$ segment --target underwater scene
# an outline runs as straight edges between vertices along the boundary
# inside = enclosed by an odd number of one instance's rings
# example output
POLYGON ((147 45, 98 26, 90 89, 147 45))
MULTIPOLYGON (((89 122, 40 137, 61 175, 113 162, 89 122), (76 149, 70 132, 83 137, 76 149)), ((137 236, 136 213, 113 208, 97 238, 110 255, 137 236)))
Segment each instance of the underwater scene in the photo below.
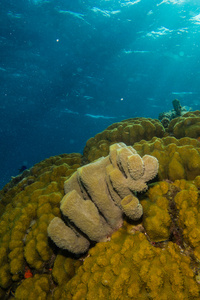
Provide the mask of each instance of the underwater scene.
POLYGON ((200 70, 200 1, 175 0, 1 0, 0 5, 0 212, 0 299, 101 300, 105 299, 118 300, 130 299, 137 300, 187 300, 200 299, 200 70))

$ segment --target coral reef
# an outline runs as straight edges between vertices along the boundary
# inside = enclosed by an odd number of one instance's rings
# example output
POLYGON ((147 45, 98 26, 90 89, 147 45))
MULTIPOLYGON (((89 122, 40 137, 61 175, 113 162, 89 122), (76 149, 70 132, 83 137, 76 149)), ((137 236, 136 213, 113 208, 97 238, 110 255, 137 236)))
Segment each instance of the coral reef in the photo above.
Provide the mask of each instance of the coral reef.
POLYGON ((50 299, 54 299, 59 300, 61 296, 64 287, 69 280, 74 276, 76 271, 83 263, 79 260, 75 260, 71 258, 67 257, 67 259, 64 255, 58 254, 54 262, 54 267, 53 265, 52 273, 46 274, 36 274, 31 278, 25 279, 27 280, 22 281, 21 285, 16 289, 15 295, 15 299, 20 300, 33 299, 37 300, 39 299, 43 300, 50 299))
POLYGON ((165 181, 162 182, 160 182, 151 188, 149 190, 146 194, 144 200, 143 198, 141 202, 143 209, 143 225, 151 241, 156 242, 162 242, 170 239, 171 229, 172 224, 170 216, 170 202, 169 195, 171 188, 170 184, 165 181))
POLYGON ((26 279, 15 292, 15 299, 20 300, 31 299, 35 300, 40 299, 48 299, 48 296, 51 284, 49 276, 45 274, 43 275, 36 274, 33 278, 26 279))
POLYGON ((171 136, 165 137, 162 125, 156 120, 137 118, 110 125, 106 130, 89 141, 85 149, 85 157, 79 154, 65 154, 47 159, 12 179, 0 192, 0 299, 38 299, 42 300, 79 299, 164 299, 200 299, 200 147, 198 131, 199 112, 190 112, 171 121, 168 131, 180 139, 171 136), (47 229, 53 219, 59 220, 64 241, 70 237, 69 233, 65 237, 66 217, 72 233, 71 247, 75 249, 80 246, 79 240, 84 238, 83 249, 87 249, 90 243, 89 237, 99 243, 92 243, 92 247, 87 253, 78 256, 57 248, 48 237, 47 229), (155 174, 149 166, 148 155, 153 156, 159 161, 158 182, 152 182, 148 184, 149 189, 145 192, 146 182, 155 174), (85 162, 107 154, 112 143, 110 155, 83 167, 85 162), (105 203, 113 203, 116 210, 102 210, 105 203), (134 148, 114 145, 117 142, 128 141, 134 148), (105 191, 109 191, 111 202, 105 202, 105 191), (83 228, 88 233, 83 235, 77 227, 83 228), (149 135, 142 130, 150 125, 149 135), (65 216, 63 223, 60 207, 65 216), (115 232, 124 218, 123 225, 115 232), (186 135, 196 138, 185 137, 179 138, 186 135), (135 182, 131 188, 130 181, 135 182), (133 191, 144 191, 137 194, 133 191), (105 236, 105 230, 110 237, 105 236), (122 218, 122 214, 128 217, 122 218))
POLYGON ((77 254, 85 252, 89 247, 89 240, 98 242, 102 241, 112 234, 112 232, 120 227, 122 223, 122 213, 126 214, 129 218, 136 221, 142 216, 142 207, 139 202, 134 193, 147 190, 147 182, 155 177, 158 171, 158 160, 155 158, 146 154, 142 159, 131 146, 127 146, 123 143, 119 143, 111 146, 109 156, 101 158, 94 162, 80 168, 65 182, 64 187, 66 195, 62 199, 60 208, 64 216, 70 219, 69 226, 65 225, 64 221, 57 217, 52 220, 48 228, 48 234, 58 247, 65 249, 77 254), (83 232, 84 236, 80 236, 80 231, 76 231, 76 227, 83 232))
POLYGON ((115 143, 119 142, 123 142, 127 145, 132 145, 137 142, 143 139, 148 140, 156 136, 160 138, 164 136, 165 131, 163 126, 159 121, 155 119, 145 118, 131 118, 133 119, 128 119, 111 125, 106 129, 103 132, 99 133, 94 137, 88 140, 84 149, 84 156, 89 163, 103 156, 107 156, 109 153, 109 146, 115 143))
POLYGON ((200 186, 200 176, 197 176, 193 182, 182 180, 177 180, 173 183, 168 181, 163 181, 156 184, 149 189, 146 194, 141 196, 141 201, 144 212, 142 223, 141 225, 131 225, 125 222, 123 227, 113 234, 110 242, 97 244, 94 248, 90 249, 89 253, 83 264, 78 270, 76 274, 64 287, 61 299, 91 299, 95 297, 95 299, 160 299, 161 294, 163 299, 199 299, 200 295, 199 277, 200 245, 200 239, 199 235, 200 225, 199 219, 200 213, 200 200, 198 189, 200 186))
POLYGON ((113 234, 110 242, 106 243, 100 243, 90 250, 87 258, 79 269, 74 277, 68 282, 64 288, 60 299, 109 299, 113 300, 122 299, 161 299, 165 300, 170 299, 199 299, 200 293, 199 286, 195 279, 195 276, 190 266, 191 262, 190 258, 180 252, 179 246, 170 241, 164 248, 156 247, 149 242, 142 232, 134 231, 134 227, 130 229, 123 228, 113 234))
POLYGON ((36 274, 31 278, 24 280, 15 292, 15 299, 36 299, 40 292, 40 299, 64 299, 156 299, 160 299, 161 294, 163 299, 199 299, 200 295, 199 276, 199 266, 200 244, 198 231, 200 230, 199 220, 200 210, 200 198, 198 192, 200 185, 200 176, 197 176, 193 182, 184 180, 177 180, 173 183, 168 181, 157 182, 145 194, 141 194, 140 198, 144 212, 143 219, 136 225, 124 222, 123 227, 113 234, 110 241, 98 243, 88 251, 87 257, 83 257, 83 265, 79 259, 75 261, 60 254, 56 257, 51 274, 36 274), (35 287, 35 293, 32 292, 35 287))
POLYGON ((167 112, 164 112, 160 113, 158 118, 161 122, 164 128, 168 128, 169 124, 171 120, 176 118, 180 116, 182 116, 188 112, 188 110, 184 107, 182 107, 179 100, 177 99, 176 99, 172 101, 173 107, 173 109, 167 112))
POLYGON ((163 242, 171 240, 177 244, 185 250, 190 248, 190 255, 192 251, 192 257, 196 256, 196 260, 200 262, 200 238, 199 234, 200 226, 200 206, 199 201, 200 199, 198 190, 200 186, 200 176, 197 176, 194 181, 176 180, 174 182, 166 181, 161 181, 150 188, 140 201, 143 207, 143 222, 142 222, 149 240, 153 242, 163 242))
POLYGON ((199 299, 200 295, 199 276, 199 266, 200 247, 199 235, 200 197, 198 191, 200 187, 200 176, 197 176, 193 182, 184 180, 177 180, 173 183, 165 180, 152 185, 146 193, 139 196, 144 210, 143 218, 138 225, 125 222, 121 228, 113 234, 110 241, 98 243, 90 249, 86 257, 83 257, 83 261, 70 258, 62 254, 57 255, 52 267, 52 271, 47 273, 36 271, 33 277, 22 280, 15 291, 15 299, 48 299, 109 299, 160 299, 161 294, 163 299, 199 299))
POLYGON ((134 147, 138 153, 142 156, 146 154, 151 155, 157 158, 159 162, 159 167, 158 176, 159 180, 168 179, 173 181, 177 179, 186 179, 191 180, 200 174, 200 143, 198 140, 189 138, 183 138, 179 140, 173 137, 167 137, 160 139, 155 137, 150 141, 143 141, 134 144, 134 147))
POLYGON ((195 111, 193 112, 188 112, 186 113, 182 116, 174 119, 169 123, 168 132, 177 138, 188 137, 195 138, 199 138, 200 136, 200 111, 195 111))
POLYGON ((199 263, 200 259, 200 199, 199 195, 200 181, 200 176, 197 176, 193 182, 187 182, 184 180, 175 181, 174 184, 179 190, 179 191, 174 198, 174 200, 176 207, 179 212, 178 219, 178 224, 177 222, 178 227, 182 229, 182 234, 184 242, 192 253, 192 254, 199 263))
MULTIPOLYGON (((82 164, 82 156, 79 154, 66 154, 59 156, 53 157, 43 161, 29 170, 28 176, 16 181, 16 186, 12 181, 4 187, 0 193, 2 202, 4 207, 4 212, 0 220, 0 298, 4 296, 6 290, 12 292, 13 285, 23 279, 27 267, 33 271, 33 276, 37 272, 44 272, 48 273, 50 268, 53 263, 52 258, 54 254, 49 244, 47 233, 47 228, 50 221, 56 216, 60 216, 59 204, 64 194, 63 186, 65 180, 82 164)), ((31 281, 32 277, 25 280, 31 281)))

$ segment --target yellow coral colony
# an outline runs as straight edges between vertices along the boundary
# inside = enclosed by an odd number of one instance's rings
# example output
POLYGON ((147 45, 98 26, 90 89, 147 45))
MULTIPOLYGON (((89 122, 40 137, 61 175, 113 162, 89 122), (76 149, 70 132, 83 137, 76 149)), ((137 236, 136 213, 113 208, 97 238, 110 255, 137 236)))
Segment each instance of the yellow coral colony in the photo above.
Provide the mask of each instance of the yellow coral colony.
POLYGON ((145 118, 133 118, 125 120, 115 123, 106 128, 103 132, 98 133, 97 135, 93 137, 88 140, 84 149, 84 156, 88 162, 92 162, 97 159, 103 156, 107 156, 109 153, 109 146, 115 143, 123 142, 127 145, 132 145, 136 142, 143 140, 149 141, 154 137, 162 138, 165 133, 164 127, 162 126, 161 122, 155 119, 145 118))
POLYGON ((104 240, 122 225, 123 217, 123 213, 133 220, 137 220, 142 216, 143 210, 141 205, 135 195, 135 193, 147 190, 147 182, 156 176, 158 171, 158 162, 156 158, 146 154, 142 159, 133 147, 127 146, 123 143, 120 143, 111 145, 109 155, 101 158, 94 162, 80 168, 65 182, 64 187, 66 195, 62 199, 60 208, 62 212, 65 222, 58 217, 54 218, 49 225, 48 230, 48 234, 58 247, 62 248, 77 254, 85 252, 89 248, 90 240, 98 242, 104 240))

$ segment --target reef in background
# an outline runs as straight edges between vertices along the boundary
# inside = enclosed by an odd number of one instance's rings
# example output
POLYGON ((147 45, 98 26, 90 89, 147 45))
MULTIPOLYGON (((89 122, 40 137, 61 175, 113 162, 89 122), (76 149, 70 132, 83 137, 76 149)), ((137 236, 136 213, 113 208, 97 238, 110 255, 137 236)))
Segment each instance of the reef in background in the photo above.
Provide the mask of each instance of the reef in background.
POLYGON ((104 131, 88 141, 83 156, 79 154, 66 154, 49 158, 36 165, 6 185, 0 192, 1 206, 0 229, 0 299, 85 299, 150 299, 172 299, 200 299, 200 197, 199 193, 200 185, 200 168, 199 117, 199 111, 188 113, 171 121, 170 130, 166 130, 158 120, 141 118, 130 119, 111 125, 104 131), (112 235, 110 241, 93 244, 88 253, 83 256, 73 256, 69 252, 60 250, 48 239, 47 228, 51 220, 55 217, 61 217, 60 202, 64 195, 64 182, 79 168, 84 164, 97 158, 108 155, 109 146, 117 142, 124 142, 133 146, 141 156, 148 154, 156 157, 159 162, 159 170, 157 180, 152 182, 148 191, 143 194, 137 194, 143 209, 143 218, 136 222, 126 219, 122 227, 112 235), (174 134, 177 138, 170 136, 174 134))
POLYGON ((158 118, 161 122, 165 129, 166 128, 168 127, 171 120, 176 118, 182 116, 187 113, 190 109, 188 111, 185 106, 181 106, 180 101, 177 99, 176 99, 172 101, 173 109, 169 111, 160 113, 158 117, 158 118))

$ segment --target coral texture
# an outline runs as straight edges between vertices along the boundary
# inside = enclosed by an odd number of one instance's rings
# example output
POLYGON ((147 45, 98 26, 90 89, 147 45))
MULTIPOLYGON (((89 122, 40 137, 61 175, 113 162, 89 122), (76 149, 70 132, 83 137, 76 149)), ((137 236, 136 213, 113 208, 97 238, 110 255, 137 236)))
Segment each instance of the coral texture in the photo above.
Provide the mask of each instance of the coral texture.
MULTIPOLYGON (((79 154, 66 154, 49 158, 41 162, 13 179, 0 192, 0 299, 38 299, 43 300, 50 299, 54 300, 67 299, 137 299, 158 300, 179 299, 183 300, 194 299, 200 299, 200 148, 199 139, 166 137, 161 139, 155 136, 152 140, 135 143, 134 148, 139 155, 135 154, 135 159, 126 159, 126 153, 113 145, 113 151, 106 163, 102 164, 104 158, 87 166, 82 168, 84 158, 79 154), (82 220, 87 221, 87 226, 91 226, 93 221, 99 225, 90 230, 91 235, 99 241, 104 237, 104 229, 106 224, 108 234, 112 233, 111 239, 102 242, 92 243, 93 247, 86 254, 77 256, 56 247, 47 236, 47 227, 56 216, 61 222, 62 229, 67 227, 61 220, 60 202, 63 210, 71 215, 77 213, 76 202, 87 215, 81 214, 82 220), (148 191, 136 194, 129 189, 129 178, 136 182, 140 181, 142 172, 141 165, 147 170, 145 159, 141 157, 146 154, 155 156, 159 162, 158 182, 150 183, 148 191), (122 212, 128 216, 122 227, 113 233, 114 228, 117 223, 115 217, 107 220, 96 204, 90 201, 90 193, 96 199, 100 199, 99 206, 104 199, 101 194, 105 192, 104 185, 105 181, 108 187, 109 193, 122 221, 122 212), (66 179, 65 194, 71 191, 68 201, 64 202, 64 183, 66 179), (131 218, 140 220, 131 222, 131 218), (103 233, 98 240, 98 233, 103 233), (139 218, 142 208, 143 216, 139 218), (98 170, 94 167, 98 165, 98 170), (127 186, 129 190, 127 195, 127 186)), ((106 132, 113 134, 112 140, 108 137, 103 141, 99 133, 99 140, 95 137, 97 145, 91 144, 94 150, 87 148, 91 159, 97 157, 105 150, 104 155, 108 154, 109 145, 115 143, 114 136, 128 125, 128 120, 121 123, 113 124, 113 129, 106 132)), ((75 231, 70 227, 80 247, 77 237, 86 239, 85 250, 89 244, 89 238, 80 234, 80 230, 75 231)), ((185 125, 185 130, 190 128, 192 121, 185 125)))
POLYGON ((106 243, 100 243, 90 250, 88 256, 73 278, 65 285, 60 299, 109 299, 113 300, 126 299, 149 299, 160 300, 177 299, 181 300, 185 299, 199 299, 200 294, 199 286, 195 280, 195 276, 190 266, 191 262, 189 257, 180 253, 179 246, 171 242, 162 248, 151 245, 143 233, 134 230, 134 226, 128 229, 124 227, 112 235, 111 241, 106 243))
POLYGON ((7 289, 12 291, 12 286, 24 278, 25 271, 27 266, 33 271, 33 276, 35 272, 48 272, 53 262, 52 258, 54 255, 52 249, 49 244, 47 233, 47 228, 50 221, 56 216, 60 216, 59 204, 64 194, 63 188, 64 182, 81 164, 82 156, 79 154, 67 154, 50 158, 39 163, 29 170, 28 176, 20 179, 16 178, 4 187, 0 194, 5 210, 0 220, 0 298, 4 297, 7 289))
POLYGON ((81 261, 72 259, 72 258, 67 257, 67 259, 64 255, 58 254, 54 262, 52 273, 46 274, 36 274, 31 278, 25 279, 19 286, 16 290, 15 295, 15 299, 20 300, 25 300, 29 299, 38 300, 38 299, 43 300, 49 299, 60 300, 64 287, 69 280, 74 276, 77 269, 82 265, 81 261), (55 285, 56 282, 56 287, 55 285))
POLYGON ((53 219, 48 228, 48 234, 58 247, 66 249, 77 254, 84 252, 89 248, 89 240, 98 242, 102 241, 112 234, 112 232, 120 227, 122 223, 122 212, 133 220, 138 220, 142 215, 142 207, 134 193, 147 190, 147 182, 156 176, 158 169, 158 160, 155 158, 146 154, 142 159, 131 146, 127 146, 122 143, 111 145, 109 156, 101 158, 93 163, 91 163, 78 169, 76 173, 65 182, 64 186, 66 195, 62 199, 60 208, 64 216, 70 220, 69 226, 65 225, 64 221, 58 217, 53 219), (72 224, 73 224, 85 234, 81 235, 72 224))
POLYGON ((188 182, 184 180, 179 180, 174 182, 174 185, 178 188, 178 192, 174 198, 175 205, 179 213, 178 218, 178 227, 181 228, 181 232, 183 237, 184 242, 187 246, 187 248, 198 262, 200 261, 200 199, 199 195, 200 181, 200 176, 197 176, 193 182, 188 182))
POLYGON ((200 136, 200 111, 195 111, 193 112, 189 112, 180 117, 178 117, 172 120, 169 124, 168 131, 169 133, 174 135, 177 138, 188 137, 195 138, 199 138, 200 136))
POLYGON ((99 133, 94 137, 88 140, 84 149, 84 156, 89 163, 103 156, 107 156, 109 153, 109 146, 115 143, 119 142, 123 142, 127 145, 132 145, 137 142, 143 139, 148 140, 154 137, 163 137, 165 133, 164 127, 162 125, 159 121, 155 119, 145 118, 131 118, 133 119, 128 119, 111 125, 106 129, 103 132, 99 133))
POLYGON ((183 138, 179 140, 173 137, 167 137, 160 139, 155 137, 150 141, 143 141, 134 144, 134 148, 137 150, 138 154, 142 156, 146 154, 153 155, 158 159, 159 163, 159 169, 158 174, 159 180, 168 179, 173 181, 177 179, 186 179, 191 180, 200 174, 200 143, 198 140, 190 138, 183 138))
POLYGON ((97 244, 94 248, 90 249, 89 253, 83 264, 78 270, 76 274, 64 287, 62 294, 61 299, 101 299, 181 299, 199 299, 200 295, 199 277, 200 277, 199 267, 200 255, 200 239, 199 235, 200 229, 200 197, 198 191, 200 184, 200 176, 197 176, 193 182, 183 180, 177 180, 173 183, 168 181, 159 182, 153 186, 143 195, 141 195, 141 202, 144 212, 142 223, 136 226, 125 223, 123 227, 113 234, 110 242, 97 244))
POLYGON ((199 276, 200 244, 199 237, 200 223, 199 219, 200 211, 200 198, 198 191, 200 184, 200 176, 197 176, 193 182, 182 180, 177 180, 173 183, 168 181, 159 182, 150 187, 148 191, 140 196, 144 214, 140 224, 134 225, 124 222, 123 227, 113 234, 110 241, 98 243, 88 251, 87 257, 83 257, 83 264, 78 260, 74 260, 61 254, 57 254, 51 273, 45 274, 38 272, 32 277, 21 282, 15 293, 15 299, 37 299, 39 292, 41 300, 50 299, 58 300, 71 299, 145 299, 162 299, 175 299, 199 299, 200 295, 199 276))
POLYGON ((51 284, 50 279, 48 275, 41 275, 37 274, 32 278, 26 279, 15 292, 15 299, 17 300, 21 300, 30 299, 35 300, 39 299, 43 300, 48 299, 48 296, 51 284))
POLYGON ((170 198, 169 194, 170 194, 171 187, 169 183, 165 181, 163 181, 150 188, 145 195, 144 199, 140 200, 143 208, 143 225, 151 241, 156 242, 162 242, 170 239, 170 237, 172 224, 170 214, 170 198))

